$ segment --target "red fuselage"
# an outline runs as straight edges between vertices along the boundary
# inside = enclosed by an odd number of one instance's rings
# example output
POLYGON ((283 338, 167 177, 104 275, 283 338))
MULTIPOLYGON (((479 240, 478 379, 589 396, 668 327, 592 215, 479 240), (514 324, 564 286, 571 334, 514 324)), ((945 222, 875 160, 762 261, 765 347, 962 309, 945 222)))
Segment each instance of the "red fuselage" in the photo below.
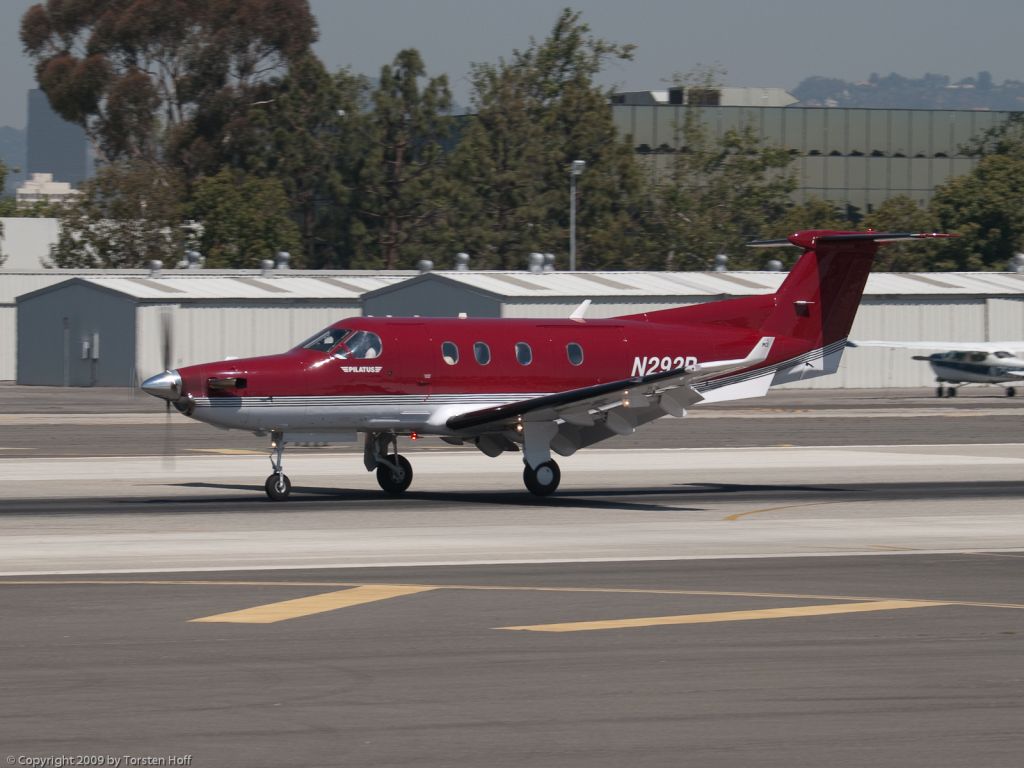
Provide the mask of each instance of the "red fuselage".
MULTIPOLYGON (((469 394, 544 393, 562 391, 690 365, 700 361, 743 357, 758 338, 757 331, 747 328, 670 325, 627 319, 575 321, 567 320, 530 320, 351 318, 336 323, 331 328, 374 332, 380 340, 380 350, 372 358, 339 357, 331 352, 298 347, 278 355, 223 361, 179 368, 185 396, 218 398, 289 397, 348 395, 417 395, 426 400, 432 395, 459 393, 469 394), (211 380, 237 379, 244 387, 210 387, 211 380), (480 344, 487 346, 477 355, 480 344)), ((772 357, 785 358, 784 342, 772 357)))

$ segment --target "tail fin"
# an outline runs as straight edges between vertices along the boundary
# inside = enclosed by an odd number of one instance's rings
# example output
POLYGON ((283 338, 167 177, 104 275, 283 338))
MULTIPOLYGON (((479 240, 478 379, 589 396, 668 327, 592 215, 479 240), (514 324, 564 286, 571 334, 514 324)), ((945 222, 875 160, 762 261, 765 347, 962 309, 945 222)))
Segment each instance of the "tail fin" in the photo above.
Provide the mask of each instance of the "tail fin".
POLYGON ((894 241, 955 236, 935 233, 840 232, 823 230, 797 232, 784 240, 755 241, 749 244, 754 247, 770 247, 794 245, 803 248, 804 252, 775 294, 774 310, 763 320, 763 333, 786 337, 806 343, 812 348, 826 347, 848 336, 862 296, 875 254, 881 244, 894 241))

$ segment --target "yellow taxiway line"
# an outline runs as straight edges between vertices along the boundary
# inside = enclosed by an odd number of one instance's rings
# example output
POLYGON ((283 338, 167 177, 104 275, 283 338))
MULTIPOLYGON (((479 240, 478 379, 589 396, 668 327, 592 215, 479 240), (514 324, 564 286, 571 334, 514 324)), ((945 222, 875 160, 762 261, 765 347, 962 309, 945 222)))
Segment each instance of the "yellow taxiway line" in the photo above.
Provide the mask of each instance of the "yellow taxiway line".
POLYGON ((650 617, 628 619, 501 627, 498 629, 558 633, 673 625, 710 623, 802 617, 929 607, 947 604, 928 601, 886 600, 873 602, 832 604, 726 612, 650 617))
POLYGON ((380 585, 366 585, 348 589, 262 605, 236 611, 192 619, 192 623, 230 623, 269 624, 335 610, 433 590, 433 587, 380 585))

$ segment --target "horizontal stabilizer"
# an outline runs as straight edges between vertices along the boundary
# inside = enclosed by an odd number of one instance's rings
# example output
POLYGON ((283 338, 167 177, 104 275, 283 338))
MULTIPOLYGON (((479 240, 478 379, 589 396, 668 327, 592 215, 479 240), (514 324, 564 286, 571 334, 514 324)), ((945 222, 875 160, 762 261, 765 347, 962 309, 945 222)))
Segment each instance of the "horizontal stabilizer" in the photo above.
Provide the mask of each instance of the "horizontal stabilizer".
POLYGON ((857 232, 853 233, 820 231, 803 231, 795 233, 787 238, 777 239, 756 240, 748 243, 749 247, 763 248, 793 246, 805 248, 811 248, 818 243, 832 243, 864 241, 869 242, 884 243, 910 240, 955 238, 960 235, 947 233, 876 232, 857 232))

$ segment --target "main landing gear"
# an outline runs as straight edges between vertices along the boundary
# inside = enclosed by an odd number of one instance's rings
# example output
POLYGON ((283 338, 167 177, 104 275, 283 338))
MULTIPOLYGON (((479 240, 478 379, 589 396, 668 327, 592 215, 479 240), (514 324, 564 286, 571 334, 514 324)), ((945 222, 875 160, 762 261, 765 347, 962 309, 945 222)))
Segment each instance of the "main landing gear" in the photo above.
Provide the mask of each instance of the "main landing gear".
MULTIPOLYGON (((942 386, 941 381, 936 389, 936 397, 956 397, 958 392, 958 387, 951 386, 947 387, 942 386)), ((1006 397, 1014 397, 1016 394, 1016 389, 1012 386, 1008 386, 1004 388, 1006 397)))
POLYGON ((523 478, 526 488, 534 495, 543 497, 552 494, 558 487, 560 480, 560 470, 558 464, 553 460, 549 460, 532 469, 529 464, 524 464, 523 478))
MULTIPOLYGON (((364 451, 364 464, 369 472, 375 471, 378 483, 385 492, 391 495, 400 495, 409 488, 413 478, 413 471, 410 462, 397 452, 397 435, 393 433, 367 433, 364 451)), ((289 497, 291 490, 291 482, 283 470, 283 453, 286 442, 284 433, 274 430, 271 434, 271 452, 270 459, 273 471, 266 479, 264 487, 267 497, 274 501, 284 501, 289 497)))
POLYGON ((410 462, 398 453, 397 444, 397 435, 393 433, 367 433, 364 448, 364 465, 368 471, 376 471, 376 478, 381 488, 390 495, 399 495, 406 491, 412 482, 413 472, 410 462))
POLYGON ((560 470, 557 463, 551 457, 551 442, 559 430, 553 422, 528 422, 523 425, 523 441, 524 463, 523 480, 526 487, 532 494, 543 497, 554 493, 560 483, 560 470))

